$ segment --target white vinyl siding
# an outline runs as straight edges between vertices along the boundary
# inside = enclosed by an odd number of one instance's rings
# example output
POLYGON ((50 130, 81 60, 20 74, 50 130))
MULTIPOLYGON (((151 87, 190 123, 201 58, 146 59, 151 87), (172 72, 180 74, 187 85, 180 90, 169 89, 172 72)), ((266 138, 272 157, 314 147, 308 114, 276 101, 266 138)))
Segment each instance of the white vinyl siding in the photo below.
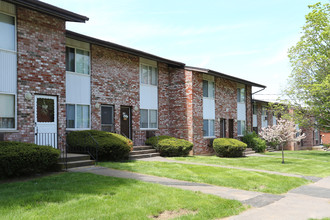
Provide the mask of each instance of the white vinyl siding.
POLYGON ((145 130, 154 130, 158 128, 158 75, 157 62, 148 59, 140 58, 140 116, 140 129, 145 130))
POLYGON ((17 79, 17 63, 16 40, 16 35, 15 6, 9 3, 0 1, 0 68, 0 131, 15 130, 16 128, 16 113, 17 79))
POLYGON ((206 74, 204 74, 203 77, 202 88, 203 86, 203 136, 206 138, 215 136, 214 132, 215 112, 215 82, 214 77, 206 74))
POLYGON ((238 82, 237 87, 237 134, 238 136, 242 136, 244 132, 245 128, 246 114, 246 102, 245 104, 246 99, 245 90, 245 85, 243 84, 239 84, 238 82))
POLYGON ((91 95, 90 76, 88 75, 84 75, 71 73, 67 72, 66 77, 66 102, 68 103, 83 104, 89 105, 90 103, 91 95))

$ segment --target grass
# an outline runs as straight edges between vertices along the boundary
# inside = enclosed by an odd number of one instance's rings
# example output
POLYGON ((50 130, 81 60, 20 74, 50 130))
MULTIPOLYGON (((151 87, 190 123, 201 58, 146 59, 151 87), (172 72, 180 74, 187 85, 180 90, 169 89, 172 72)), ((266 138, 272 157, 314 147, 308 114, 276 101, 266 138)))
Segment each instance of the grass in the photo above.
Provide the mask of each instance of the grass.
POLYGON ((182 157, 168 158, 174 160, 194 162, 209 164, 213 164, 226 166, 230 166, 250 168, 273 171, 311 176, 323 177, 330 176, 330 152, 306 151, 297 151, 293 152, 287 151, 285 153, 285 163, 283 164, 280 162, 282 161, 280 152, 272 153, 267 153, 270 157, 258 157, 254 156, 239 158, 222 158, 215 156, 196 156, 182 157))
POLYGON ((175 163, 159 162, 132 161, 123 163, 115 162, 106 162, 100 163, 100 166, 117 169, 141 173, 187 181, 210 184, 246 190, 277 194, 285 193, 289 190, 308 183, 306 179, 282 176, 258 172, 252 172, 218 167, 214 167, 199 165, 191 165, 175 163))
POLYGON ((63 173, 24 182, 8 183, 0 184, 0 219, 92 219, 149 219, 148 217, 156 215, 166 210, 178 210, 182 209, 194 211, 198 212, 194 215, 192 214, 180 217, 179 219, 214 219, 238 214, 246 208, 238 201, 223 199, 216 196, 189 191, 133 180, 108 177, 84 173, 63 173))

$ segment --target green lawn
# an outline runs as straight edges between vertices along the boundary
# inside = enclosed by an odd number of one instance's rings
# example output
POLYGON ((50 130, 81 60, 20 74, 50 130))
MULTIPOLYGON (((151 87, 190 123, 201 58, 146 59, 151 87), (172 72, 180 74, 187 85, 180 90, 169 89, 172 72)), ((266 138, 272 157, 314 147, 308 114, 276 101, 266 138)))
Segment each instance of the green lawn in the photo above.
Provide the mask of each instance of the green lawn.
POLYGON ((228 187, 247 190, 277 194, 285 193, 289 190, 308 183, 308 181, 301 178, 289 177, 257 172, 244 171, 240 170, 224 168, 199 165, 191 165, 175 163, 159 162, 132 161, 123 163, 115 162, 104 162, 99 164, 100 166, 118 169, 164 177, 201 183, 206 183, 215 185, 228 187))
MULTIPOLYGON (((330 152, 328 151, 304 150, 302 151, 284 151, 284 153, 285 157, 290 158, 308 159, 326 162, 329 162, 330 164, 330 152)), ((281 157, 281 152, 279 151, 275 152, 269 152, 264 155, 272 156, 281 157)))
POLYGON ((151 216, 156 215, 166 210, 178 210, 182 209, 186 210, 197 211, 196 215, 190 214, 182 217, 179 219, 214 219, 238 214, 246 208, 238 201, 223 199, 216 196, 208 195, 197 192, 187 191, 149 183, 133 180, 108 177, 84 173, 63 173, 24 182, 8 183, 0 184, 0 219, 92 219, 147 219, 151 216))
POLYGON ((285 164, 282 164, 281 154, 280 152, 272 153, 265 154, 273 157, 262 157, 252 156, 240 158, 222 158, 215 156, 196 156, 182 157, 168 158, 174 160, 194 162, 209 164, 213 164, 226 166, 230 166, 250 168, 273 171, 311 176, 323 177, 330 176, 330 156, 329 152, 309 151, 301 151, 291 152, 287 151, 285 154, 285 164))

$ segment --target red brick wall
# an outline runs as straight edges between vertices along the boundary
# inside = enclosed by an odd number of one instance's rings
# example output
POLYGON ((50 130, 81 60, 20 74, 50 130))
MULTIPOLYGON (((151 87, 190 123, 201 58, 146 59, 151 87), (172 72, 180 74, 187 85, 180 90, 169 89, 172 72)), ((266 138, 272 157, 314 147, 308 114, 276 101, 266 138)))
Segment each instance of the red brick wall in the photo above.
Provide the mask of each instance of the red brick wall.
POLYGON ((17 77, 18 81, 17 94, 17 127, 18 133, 7 133, 4 140, 13 140, 27 142, 34 142, 34 95, 48 95, 57 96, 58 104, 58 131, 59 137, 64 137, 65 129, 65 121, 66 117, 65 112, 65 21, 57 18, 21 7, 17 7, 17 48, 18 60, 17 77), (27 100, 23 97, 28 91, 33 95, 33 100, 27 100))
POLYGON ((320 132, 322 140, 322 143, 325 144, 330 144, 330 133, 329 132, 325 133, 327 132, 320 132))
MULTIPOLYGON (((228 138, 229 134, 229 119, 237 119, 237 83, 223 78, 215 77, 215 120, 215 135, 218 139, 220 136, 220 124, 219 119, 222 118, 226 119, 226 134, 228 138)), ((202 73, 189 71, 186 70, 186 77, 190 77, 192 74, 192 89, 193 93, 192 97, 193 119, 193 132, 194 154, 203 155, 213 154, 214 152, 212 148, 208 146, 210 140, 203 137, 203 86, 202 88, 203 75, 202 73)), ((251 102, 247 100, 247 112, 250 116, 247 118, 247 122, 251 124, 251 102)), ((237 137, 237 122, 234 121, 234 137, 237 137)))
MULTIPOLYGON (((96 103, 101 104, 114 105, 114 113, 115 131, 120 133, 120 106, 132 106, 132 131, 133 141, 135 145, 139 145, 144 144, 146 137, 146 131, 140 131, 140 101, 139 90, 140 86, 139 77, 139 57, 103 47, 92 45, 91 56, 92 75, 91 79, 92 81, 92 129, 101 130, 101 109, 95 108, 96 103)), ((154 132, 157 135, 169 135, 187 139, 186 111, 185 88, 183 70, 168 67, 165 63, 158 63, 158 74, 159 78, 158 87, 158 130, 154 132)))

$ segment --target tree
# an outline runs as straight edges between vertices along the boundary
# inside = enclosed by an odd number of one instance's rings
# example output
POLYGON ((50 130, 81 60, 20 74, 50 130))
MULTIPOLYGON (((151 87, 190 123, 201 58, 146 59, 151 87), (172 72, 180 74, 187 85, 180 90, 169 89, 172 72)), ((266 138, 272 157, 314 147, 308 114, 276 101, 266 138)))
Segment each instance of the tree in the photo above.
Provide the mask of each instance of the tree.
POLYGON ((293 121, 283 119, 279 119, 276 125, 270 126, 263 128, 259 134, 262 138, 268 142, 272 142, 280 146, 282 151, 282 163, 284 163, 284 145, 290 142, 299 142, 306 137, 305 134, 301 134, 301 129, 297 130, 296 127, 295 122, 293 121))
POLYGON ((318 3, 313 5, 308 6, 312 11, 305 16, 306 22, 302 29, 302 36, 296 45, 289 49, 289 57, 291 65, 293 69, 289 79, 288 87, 284 90, 284 94, 289 98, 286 103, 284 99, 281 102, 294 107, 296 114, 301 117, 295 118, 300 124, 305 119, 304 115, 312 116, 316 120, 317 127, 330 132, 330 4, 324 4, 318 3))

